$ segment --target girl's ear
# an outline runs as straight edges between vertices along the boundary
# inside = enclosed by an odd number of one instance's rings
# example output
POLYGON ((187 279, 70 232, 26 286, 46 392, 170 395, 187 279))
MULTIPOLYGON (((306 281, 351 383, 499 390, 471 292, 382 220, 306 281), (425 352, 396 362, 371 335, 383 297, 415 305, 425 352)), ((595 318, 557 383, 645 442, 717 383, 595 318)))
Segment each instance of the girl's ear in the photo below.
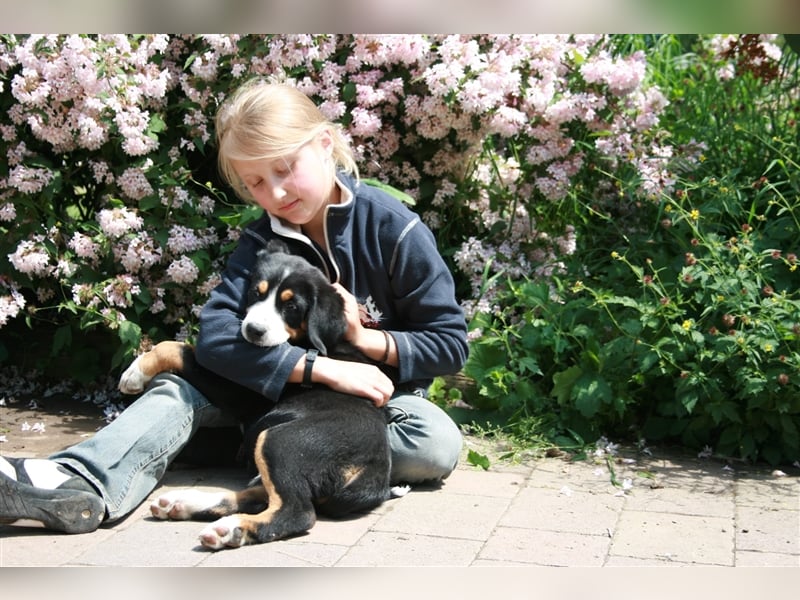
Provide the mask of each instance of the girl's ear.
POLYGON ((323 129, 319 134, 319 138, 320 146, 323 150, 326 156, 330 157, 333 153, 334 147, 334 140, 329 129, 323 129))

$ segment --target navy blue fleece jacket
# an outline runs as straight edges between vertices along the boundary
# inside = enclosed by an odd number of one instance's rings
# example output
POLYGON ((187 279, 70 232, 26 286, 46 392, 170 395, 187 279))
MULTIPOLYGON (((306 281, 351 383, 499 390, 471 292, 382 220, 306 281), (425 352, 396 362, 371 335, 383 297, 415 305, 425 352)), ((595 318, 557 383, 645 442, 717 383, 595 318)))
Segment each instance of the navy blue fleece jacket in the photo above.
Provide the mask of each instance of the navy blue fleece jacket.
POLYGON ((257 250, 276 237, 288 243, 294 253, 300 254, 322 269, 332 282, 338 282, 355 296, 363 311, 362 321, 366 326, 387 330, 395 339, 399 360, 397 387, 427 389, 433 377, 457 372, 464 364, 468 352, 465 317, 455 298, 453 277, 438 252, 433 234, 410 209, 387 193, 340 172, 338 179, 342 192, 342 203, 326 207, 326 248, 319 248, 296 227, 266 214, 245 229, 222 274, 222 281, 212 293, 201 314, 200 331, 195 351, 200 364, 275 401, 279 399, 291 372, 304 353, 303 349, 284 343, 271 348, 255 347, 243 338, 240 328, 245 309, 249 278, 257 250))

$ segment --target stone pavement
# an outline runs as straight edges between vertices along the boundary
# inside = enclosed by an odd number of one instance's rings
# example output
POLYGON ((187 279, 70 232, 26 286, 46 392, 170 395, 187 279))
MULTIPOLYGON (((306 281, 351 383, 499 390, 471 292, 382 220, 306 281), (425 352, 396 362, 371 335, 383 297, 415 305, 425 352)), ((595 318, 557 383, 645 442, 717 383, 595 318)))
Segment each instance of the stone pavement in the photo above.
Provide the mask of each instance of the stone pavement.
MULTIPOLYGON (((488 471, 468 464, 466 459, 440 488, 419 488, 368 513, 342 521, 320 520, 307 535, 270 544, 213 552, 200 548, 196 536, 204 524, 195 522, 163 522, 150 519, 146 503, 122 523, 83 535, 64 535, 0 526, 0 566, 584 566, 800 566, 800 478, 795 467, 785 473, 675 454, 660 456, 656 451, 650 456, 568 462, 562 458, 529 459, 515 464, 493 458, 488 471), (612 485, 612 472, 619 486, 612 485)), ((181 468, 171 470, 153 497, 169 489, 191 486, 207 490, 243 485, 245 476, 238 470, 181 468)), ((465 449, 487 452, 485 441, 468 437, 465 449)))

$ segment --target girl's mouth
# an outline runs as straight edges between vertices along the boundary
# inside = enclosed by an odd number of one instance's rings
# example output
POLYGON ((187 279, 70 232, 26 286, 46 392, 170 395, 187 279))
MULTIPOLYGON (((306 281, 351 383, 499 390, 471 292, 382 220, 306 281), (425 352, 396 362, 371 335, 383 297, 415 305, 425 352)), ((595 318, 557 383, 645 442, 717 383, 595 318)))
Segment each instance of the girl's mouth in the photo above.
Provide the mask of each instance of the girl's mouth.
POLYGON ((285 204, 280 207, 280 211, 283 212, 289 212, 298 206, 300 202, 300 199, 295 199, 295 200, 287 204, 285 204))

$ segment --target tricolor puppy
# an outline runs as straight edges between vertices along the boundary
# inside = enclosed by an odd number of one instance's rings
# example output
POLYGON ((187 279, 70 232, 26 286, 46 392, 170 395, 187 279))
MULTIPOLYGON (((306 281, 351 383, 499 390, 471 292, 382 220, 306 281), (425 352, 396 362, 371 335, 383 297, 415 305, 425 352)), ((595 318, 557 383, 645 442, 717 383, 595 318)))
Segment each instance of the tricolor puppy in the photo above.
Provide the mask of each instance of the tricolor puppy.
MULTIPOLYGON (((153 516, 160 519, 192 520, 215 520, 200 533, 201 544, 212 549, 262 543, 300 534, 312 527, 318 513, 332 518, 373 508, 390 498, 389 478, 391 463, 384 412, 367 400, 319 387, 310 389, 294 386, 266 414, 264 397, 221 378, 196 364, 191 347, 177 342, 164 342, 137 358, 121 377, 120 388, 125 393, 139 393, 156 373, 170 371, 180 375, 200 390, 211 402, 227 408, 252 423, 245 434, 245 447, 250 447, 258 475, 243 491, 212 493, 190 489, 169 492, 156 499, 150 507, 153 516)), ((251 343, 268 347, 287 341, 316 349, 322 354, 358 360, 359 353, 341 340, 346 328, 343 300, 321 272, 302 258, 289 254, 285 245, 273 242, 260 253, 252 276, 246 314, 241 326, 242 335, 251 343)))

